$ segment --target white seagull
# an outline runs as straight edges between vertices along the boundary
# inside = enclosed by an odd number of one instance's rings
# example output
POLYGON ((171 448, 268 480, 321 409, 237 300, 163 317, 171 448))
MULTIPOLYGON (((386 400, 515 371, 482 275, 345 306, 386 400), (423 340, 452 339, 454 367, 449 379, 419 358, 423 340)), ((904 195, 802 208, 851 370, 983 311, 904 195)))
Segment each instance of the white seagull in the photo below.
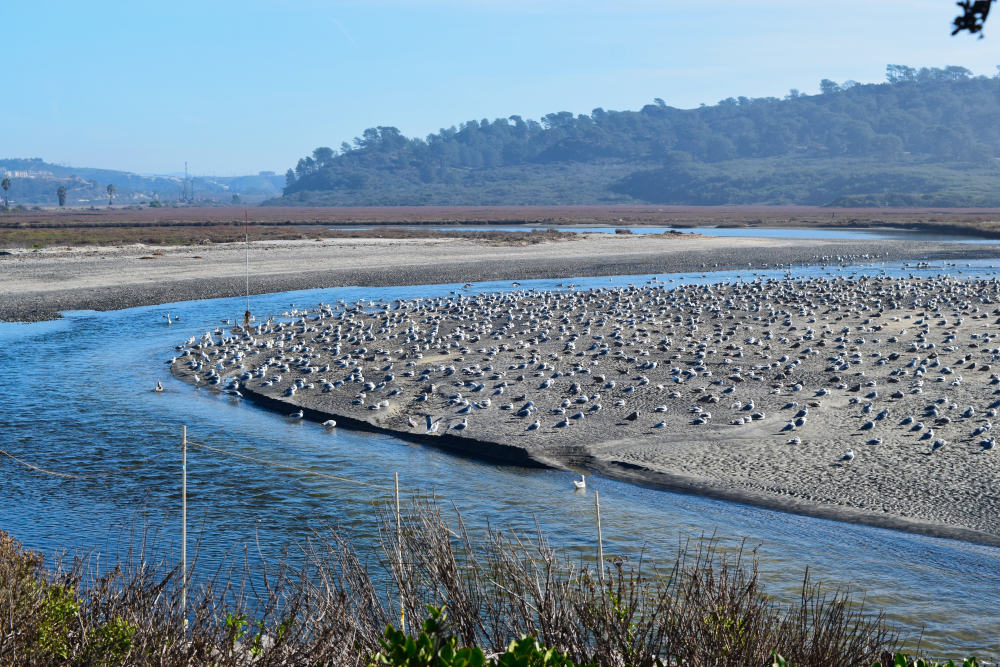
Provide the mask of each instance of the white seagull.
POLYGON ((585 476, 581 474, 581 480, 578 481, 573 479, 573 483, 576 489, 582 489, 586 488, 585 476))

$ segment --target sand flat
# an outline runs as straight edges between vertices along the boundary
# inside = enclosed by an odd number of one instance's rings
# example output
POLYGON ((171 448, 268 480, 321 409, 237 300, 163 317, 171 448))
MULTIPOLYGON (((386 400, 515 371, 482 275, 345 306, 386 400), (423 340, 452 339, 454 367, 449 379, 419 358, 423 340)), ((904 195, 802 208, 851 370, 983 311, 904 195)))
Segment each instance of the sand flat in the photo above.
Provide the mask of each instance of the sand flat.
MULTIPOLYGON (((572 240, 522 246, 494 245, 459 239, 384 240, 370 239, 251 243, 251 290, 253 294, 350 285, 386 286, 496 280, 720 270, 738 267, 815 262, 817 257, 870 255, 893 261, 934 258, 994 257, 1000 254, 994 247, 895 241, 842 241, 821 239, 727 238, 690 235, 615 235, 594 233, 572 240)), ((35 321, 57 317, 60 310, 92 309, 109 310, 185 300, 238 296, 244 292, 245 250, 242 243, 179 247, 137 246, 16 251, 0 257, 0 321, 35 321)))
POLYGON ((332 418, 477 454, 511 458, 515 451, 542 465, 590 468, 627 479, 796 512, 1000 545, 1000 463, 995 456, 992 424, 1000 407, 1000 378, 993 368, 1000 359, 1000 285, 994 278, 880 278, 734 281, 707 286, 654 284, 565 293, 524 291, 375 304, 329 305, 280 315, 242 337, 188 342, 187 353, 172 365, 175 376, 219 391, 234 381, 246 397, 288 414, 304 407, 317 420, 332 418))

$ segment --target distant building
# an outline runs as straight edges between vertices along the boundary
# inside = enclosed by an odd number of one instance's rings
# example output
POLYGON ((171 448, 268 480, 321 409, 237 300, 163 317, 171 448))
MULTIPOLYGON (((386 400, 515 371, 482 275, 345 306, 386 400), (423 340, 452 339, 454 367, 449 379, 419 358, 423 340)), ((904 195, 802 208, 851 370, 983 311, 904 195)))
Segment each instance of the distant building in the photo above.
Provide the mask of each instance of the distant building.
POLYGON ((1 174, 9 178, 27 178, 31 179, 48 176, 52 176, 52 172, 46 171, 18 171, 0 170, 0 174, 1 174))
POLYGON ((277 172, 271 171, 260 171, 258 175, 264 177, 271 176, 275 176, 277 172))

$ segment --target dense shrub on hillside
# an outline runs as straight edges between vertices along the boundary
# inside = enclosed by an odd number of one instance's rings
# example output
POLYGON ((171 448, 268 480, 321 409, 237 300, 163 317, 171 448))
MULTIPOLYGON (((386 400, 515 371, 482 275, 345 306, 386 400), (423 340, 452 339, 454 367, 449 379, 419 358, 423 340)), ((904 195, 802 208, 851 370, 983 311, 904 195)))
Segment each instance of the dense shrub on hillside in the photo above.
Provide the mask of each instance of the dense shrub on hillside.
POLYGON ((281 203, 335 204, 561 204, 630 201, 694 204, 779 203, 824 204, 843 196, 906 193, 921 195, 951 189, 955 197, 934 197, 931 205, 984 205, 978 195, 967 190, 962 175, 995 190, 1000 183, 1000 172, 993 169, 1000 151, 1000 78, 973 77, 963 67, 915 70, 890 65, 886 84, 840 85, 824 80, 821 94, 768 98, 727 98, 716 105, 687 110, 668 107, 660 100, 637 111, 593 110, 590 114, 552 113, 537 122, 518 117, 472 120, 429 135, 426 139, 404 137, 395 127, 372 127, 338 152, 322 147, 290 169, 281 203))

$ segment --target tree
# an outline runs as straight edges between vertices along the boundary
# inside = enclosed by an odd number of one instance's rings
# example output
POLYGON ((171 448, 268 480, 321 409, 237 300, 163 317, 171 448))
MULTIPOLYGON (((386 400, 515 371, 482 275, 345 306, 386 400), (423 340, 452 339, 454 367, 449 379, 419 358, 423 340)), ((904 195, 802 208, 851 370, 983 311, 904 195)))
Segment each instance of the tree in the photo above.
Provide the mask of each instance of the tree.
POLYGON ((982 167, 991 167, 995 162, 994 151, 990 146, 980 143, 976 143, 968 151, 970 161, 982 167))
POLYGON ((313 152, 313 158, 319 166, 329 165, 335 156, 335 152, 333 149, 326 147, 318 147, 313 152))
POLYGON ((7 206, 9 205, 8 201, 7 192, 11 186, 11 182, 9 178, 5 177, 0 182, 0 188, 2 188, 4 192, 4 205, 7 206))
POLYGON ((877 134, 872 141, 872 146, 878 154, 881 161, 886 162, 894 162, 903 149, 903 143, 901 138, 894 134, 877 134))
POLYGON ((840 86, 835 82, 829 79, 822 79, 820 83, 820 88, 821 94, 831 94, 841 91, 840 86))
POLYGON ((116 191, 115 185, 111 184, 107 184, 106 190, 109 196, 109 206, 113 205, 113 197, 116 191))
POLYGON ((654 103, 659 107, 665 107, 667 106, 665 102, 662 98, 654 98, 654 103))
POLYGON ((912 82, 916 80, 916 70, 911 67, 900 65, 889 64, 886 68, 886 78, 889 83, 899 83, 912 82))
POLYGON ((967 31, 971 34, 980 33, 980 40, 983 36, 982 32, 993 3, 996 0, 962 0, 956 3, 963 12, 963 14, 955 18, 952 24, 954 28, 952 32, 952 36, 956 35, 960 32, 967 31))
POLYGON ((286 182, 286 187, 292 185, 296 181, 296 177, 295 173, 293 169, 289 168, 285 174, 286 182))
POLYGON ((59 206, 61 207, 65 205, 67 192, 66 187, 62 185, 60 185, 57 190, 57 194, 59 206))
POLYGON ((238 204, 242 203, 240 195, 237 193, 232 195, 232 200, 231 200, 233 204, 238 204))

